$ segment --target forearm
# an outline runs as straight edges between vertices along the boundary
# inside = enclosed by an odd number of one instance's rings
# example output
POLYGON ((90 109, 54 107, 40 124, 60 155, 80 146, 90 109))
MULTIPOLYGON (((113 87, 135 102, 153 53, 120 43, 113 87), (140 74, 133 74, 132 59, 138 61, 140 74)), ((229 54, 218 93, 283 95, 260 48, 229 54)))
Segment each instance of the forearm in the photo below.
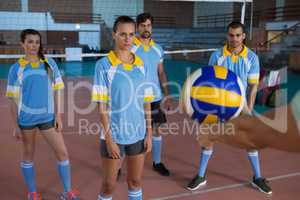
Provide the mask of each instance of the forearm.
POLYGON ((159 69, 158 73, 161 86, 163 90, 164 96, 169 96, 168 84, 167 84, 168 82, 166 74, 163 67, 163 64, 159 64, 159 69))
POLYGON ((164 95, 164 96, 168 97, 166 96, 169 96, 169 92, 167 82, 167 78, 165 73, 164 72, 161 76, 160 80, 164 95))
POLYGON ((59 89, 57 92, 56 90, 54 94, 55 104, 55 115, 56 117, 60 117, 63 112, 62 103, 63 100, 62 97, 63 96, 61 91, 59 89))
POLYGON ((108 115, 107 104, 105 103, 99 103, 98 105, 100 117, 100 122, 102 125, 103 130, 105 134, 105 140, 110 141, 112 140, 110 125, 110 121, 108 115))
POLYGON ((11 98, 9 102, 10 106, 11 118, 14 124, 18 124, 18 108, 16 102, 13 100, 11 98))
POLYGON ((151 114, 151 104, 149 103, 145 104, 144 105, 145 120, 146 122, 146 129, 147 135, 151 137, 152 135, 152 129, 151 114))
POLYGON ((247 104, 249 105, 247 105, 250 111, 252 111, 254 106, 257 93, 257 85, 253 85, 249 86, 249 91, 247 99, 247 104))

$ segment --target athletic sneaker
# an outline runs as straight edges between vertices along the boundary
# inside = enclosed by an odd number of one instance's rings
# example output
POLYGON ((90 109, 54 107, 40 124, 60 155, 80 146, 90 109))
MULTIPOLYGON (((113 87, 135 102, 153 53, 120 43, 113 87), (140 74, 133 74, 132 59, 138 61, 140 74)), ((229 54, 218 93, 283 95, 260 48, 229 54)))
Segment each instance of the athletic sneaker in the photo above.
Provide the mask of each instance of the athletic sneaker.
POLYGON ((153 161, 153 170, 159 173, 160 175, 165 176, 169 176, 170 174, 169 170, 165 167, 163 163, 161 163, 155 164, 153 161))
POLYGON ((73 191, 65 192, 61 193, 60 198, 62 200, 80 200, 78 196, 80 194, 76 191, 72 190, 73 191))
POLYGON ((252 186, 256 188, 260 191, 267 194, 272 194, 272 190, 268 184, 267 185, 268 181, 264 178, 261 178, 255 179, 255 177, 253 177, 253 181, 251 183, 252 186))
POLYGON ((188 183, 187 188, 187 189, 193 191, 199 189, 200 187, 205 185, 207 181, 206 181, 205 177, 202 177, 198 175, 197 175, 188 183))
POLYGON ((42 200, 41 196, 36 192, 29 192, 27 196, 28 200, 42 200))

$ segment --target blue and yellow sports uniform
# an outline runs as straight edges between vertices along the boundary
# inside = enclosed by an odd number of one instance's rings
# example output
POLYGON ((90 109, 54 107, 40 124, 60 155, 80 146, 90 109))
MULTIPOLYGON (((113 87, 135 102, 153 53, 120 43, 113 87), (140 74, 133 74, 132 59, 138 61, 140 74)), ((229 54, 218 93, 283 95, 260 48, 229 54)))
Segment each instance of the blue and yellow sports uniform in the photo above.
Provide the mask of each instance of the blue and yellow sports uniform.
POLYGON ((227 45, 223 46, 225 47, 219 49, 212 54, 209 61, 209 65, 215 65, 222 66, 226 67, 237 74, 241 80, 243 84, 245 89, 247 89, 248 84, 258 84, 259 80, 259 76, 260 70, 259 61, 257 55, 251 50, 245 46, 244 46, 242 51, 237 55, 233 54, 227 50, 227 45))
MULTIPOLYGON (((238 54, 233 54, 228 51, 227 45, 223 46, 225 47, 219 49, 212 54, 209 61, 209 65, 217 65, 226 67, 235 73, 241 80, 246 92, 249 84, 254 85, 259 83, 259 72, 260 74, 259 60, 256 54, 251 50, 244 45, 242 51, 238 54)), ((261 175, 260 168, 258 151, 253 150, 248 152, 248 157, 252 167, 254 175, 252 182, 252 185, 254 185, 262 191, 269 194, 273 192, 271 189, 266 183, 260 180, 264 180, 261 175)), ((200 176, 204 176, 203 171, 199 170, 201 171, 200 176)), ((210 152, 208 158, 209 159, 212 152, 210 152)), ((201 170, 201 166, 204 166, 204 164, 199 166, 201 170)), ((205 155, 202 155, 206 160, 205 155)))
POLYGON ((164 63, 163 62, 163 60, 164 52, 161 46, 153 41, 152 38, 149 45, 143 45, 141 41, 137 38, 135 38, 133 47, 132 47, 131 51, 140 57, 143 61, 145 65, 146 79, 148 82, 153 84, 153 87, 155 98, 153 101, 154 102, 160 101, 162 98, 162 93, 160 85, 160 83, 158 75, 158 64, 164 63))
MULTIPOLYGON (((92 102, 108 103, 108 112, 112 137, 115 143, 123 145, 132 144, 144 139, 146 132, 146 128, 144 112, 144 103, 153 101, 154 97, 153 92, 151 87, 147 87, 145 83, 145 74, 144 63, 138 56, 134 55, 135 59, 133 64, 126 64, 118 59, 112 50, 108 55, 108 56, 101 59, 96 63, 92 96, 92 102)), ((103 141, 105 138, 103 132, 100 137, 103 141)))
POLYGON ((18 124, 21 126, 32 126, 49 122, 54 120, 55 116, 54 111, 54 97, 53 92, 64 88, 64 84, 57 65, 53 59, 49 58, 44 59, 49 64, 52 73, 48 75, 45 69, 45 63, 42 59, 38 62, 30 62, 24 59, 25 58, 20 58, 10 69, 8 77, 8 81, 6 95, 7 97, 12 98, 17 102, 18 108, 18 124))

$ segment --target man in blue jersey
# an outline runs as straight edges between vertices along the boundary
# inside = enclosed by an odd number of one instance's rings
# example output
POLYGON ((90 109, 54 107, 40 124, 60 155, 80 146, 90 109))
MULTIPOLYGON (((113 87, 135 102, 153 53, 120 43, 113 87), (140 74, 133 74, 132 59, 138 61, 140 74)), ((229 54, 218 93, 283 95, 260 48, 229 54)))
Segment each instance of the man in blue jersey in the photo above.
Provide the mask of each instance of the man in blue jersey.
POLYGON ((163 61, 164 52, 160 45, 155 42, 151 37, 152 35, 152 31, 153 17, 148 13, 143 13, 138 15, 136 19, 138 36, 135 40, 133 45, 132 52, 136 53, 142 59, 145 64, 146 76, 147 81, 153 86, 153 89, 155 98, 151 105, 151 111, 153 127, 153 137, 152 141, 153 147, 152 151, 153 165, 153 169, 163 176, 169 176, 169 171, 161 161, 162 136, 160 135, 158 127, 162 124, 166 122, 166 118, 161 106, 162 99, 164 105, 167 110, 169 110, 172 103, 169 97, 169 93, 167 85, 167 78, 164 70, 163 61), (165 99, 163 101, 162 88, 165 99))
MULTIPOLYGON (((239 22, 233 22, 228 25, 227 30, 227 42, 225 46, 219 49, 212 54, 209 61, 209 65, 215 65, 222 66, 226 67, 234 72, 238 75, 242 82, 246 91, 247 95, 246 104, 244 109, 244 113, 251 114, 254 104, 256 96, 258 83, 259 79, 259 61, 257 55, 243 44, 246 37, 244 25, 239 22)), ((272 192, 271 188, 267 184, 266 179, 261 176, 258 152, 257 150, 248 150, 248 157, 251 163, 253 169, 254 175, 251 184, 262 192, 267 194, 271 194, 272 192)), ((213 148, 212 146, 208 148, 207 147, 202 150, 199 170, 198 174, 194 177, 187 187, 190 190, 196 190, 201 186, 206 184, 205 174, 208 162, 213 152, 213 148)))

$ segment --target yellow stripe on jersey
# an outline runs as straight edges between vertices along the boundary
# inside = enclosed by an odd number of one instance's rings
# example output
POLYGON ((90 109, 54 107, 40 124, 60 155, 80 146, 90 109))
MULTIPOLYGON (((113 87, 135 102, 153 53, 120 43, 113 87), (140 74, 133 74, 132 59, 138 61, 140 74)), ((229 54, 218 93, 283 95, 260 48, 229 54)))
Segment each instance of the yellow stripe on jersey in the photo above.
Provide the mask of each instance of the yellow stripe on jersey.
POLYGON ((6 93, 6 97, 10 97, 15 98, 19 97, 19 92, 17 92, 7 91, 6 93))
POLYGON ((259 83, 259 79, 253 78, 249 78, 248 81, 249 84, 258 84, 259 83))
POLYGON ((53 86, 54 91, 55 90, 59 90, 64 88, 64 84, 65 83, 62 82, 58 83, 54 85, 53 86))
POLYGON ((155 98, 155 96, 153 95, 147 95, 149 96, 144 96, 144 101, 147 102, 152 102, 155 98))
POLYGON ((108 101, 109 100, 109 96, 106 94, 93 94, 92 97, 92 101, 108 101))

